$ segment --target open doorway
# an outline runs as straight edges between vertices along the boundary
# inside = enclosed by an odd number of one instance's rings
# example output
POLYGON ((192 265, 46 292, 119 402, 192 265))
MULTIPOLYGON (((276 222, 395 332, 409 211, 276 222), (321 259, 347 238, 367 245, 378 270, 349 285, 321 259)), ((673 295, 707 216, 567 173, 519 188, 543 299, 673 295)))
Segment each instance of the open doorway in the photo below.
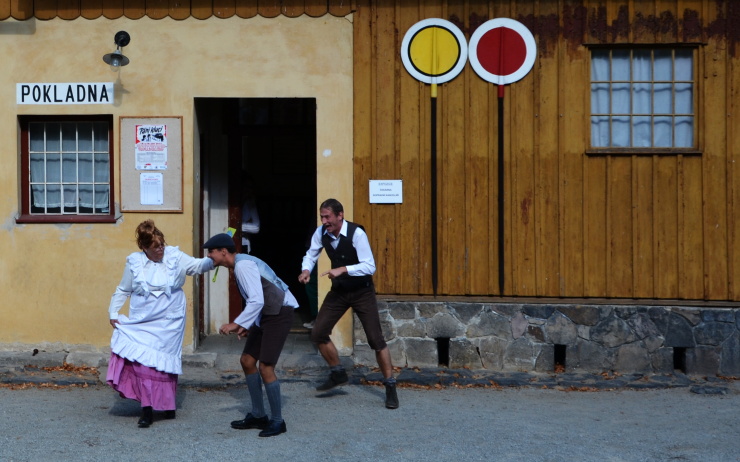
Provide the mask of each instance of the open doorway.
MULTIPOLYGON (((242 251, 241 219, 246 190, 253 190, 259 221, 259 232, 249 236, 250 254, 266 261, 290 288, 300 304, 294 324, 297 328, 311 316, 305 288, 297 279, 310 234, 315 228, 317 220, 316 185, 316 100, 312 98, 195 98, 199 147, 202 217, 200 221, 203 239, 232 227, 236 229, 237 250, 242 251)), ((233 277, 226 278, 223 270, 215 282, 210 277, 203 280, 200 317, 197 321, 200 336, 216 333, 221 323, 232 321, 242 311, 242 300, 233 277)))

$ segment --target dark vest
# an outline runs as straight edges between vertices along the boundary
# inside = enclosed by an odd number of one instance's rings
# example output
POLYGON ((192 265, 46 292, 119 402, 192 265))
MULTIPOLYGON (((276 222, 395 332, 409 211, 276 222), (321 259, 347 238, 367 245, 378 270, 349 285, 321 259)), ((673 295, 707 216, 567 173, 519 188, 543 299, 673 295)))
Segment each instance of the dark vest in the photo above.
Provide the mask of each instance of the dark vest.
MULTIPOLYGON (((352 243, 352 240, 355 230, 359 227, 364 230, 362 226, 352 222, 347 221, 347 236, 340 235, 338 238, 339 241, 336 250, 331 244, 333 239, 324 233, 326 227, 322 225, 322 244, 331 262, 331 267, 336 268, 358 264, 359 260, 357 252, 352 243)), ((342 276, 332 279, 332 290, 343 292, 351 291, 373 286, 372 276, 368 275, 358 276, 351 276, 347 274, 343 274, 342 276)))
MULTIPOLYGON (((285 292, 279 287, 261 276, 260 279, 262 285, 264 304, 262 309, 262 313, 268 315, 276 315, 280 313, 285 297, 285 292)), ((237 256, 236 261, 238 262, 243 260, 237 256)))

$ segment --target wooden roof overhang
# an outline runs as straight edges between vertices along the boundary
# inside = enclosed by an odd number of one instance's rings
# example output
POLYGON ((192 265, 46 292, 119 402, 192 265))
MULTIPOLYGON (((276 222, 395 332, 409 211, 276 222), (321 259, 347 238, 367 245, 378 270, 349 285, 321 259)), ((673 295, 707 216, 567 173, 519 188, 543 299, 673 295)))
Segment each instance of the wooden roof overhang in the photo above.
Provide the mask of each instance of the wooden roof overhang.
POLYGON ((289 17, 297 17, 305 14, 311 17, 320 17, 328 14, 338 17, 343 17, 355 11, 355 0, 169 0, 0 0, 0 20, 14 19, 20 21, 32 19, 49 20, 57 18, 68 20, 82 18, 91 20, 100 18, 117 19, 124 17, 130 19, 139 19, 145 17, 156 19, 171 18, 177 20, 182 20, 192 17, 197 19, 241 17, 248 18, 259 16, 270 18, 282 15, 289 17))

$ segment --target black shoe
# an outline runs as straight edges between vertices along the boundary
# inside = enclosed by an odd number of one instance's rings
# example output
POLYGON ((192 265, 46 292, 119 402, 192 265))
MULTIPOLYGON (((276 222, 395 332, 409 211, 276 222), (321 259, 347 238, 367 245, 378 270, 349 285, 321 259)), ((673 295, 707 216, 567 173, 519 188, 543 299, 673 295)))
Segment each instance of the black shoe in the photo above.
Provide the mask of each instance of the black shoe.
POLYGON ((259 417, 260 418, 255 417, 249 412, 244 419, 231 422, 231 427, 235 429, 264 429, 268 427, 269 421, 267 416, 259 417))
POLYGON ((286 423, 283 421, 279 423, 271 420, 268 425, 264 430, 259 433, 258 437, 269 437, 278 435, 287 431, 286 423))
POLYGON ((385 384, 386 392, 386 399, 385 404, 386 408, 391 409, 396 409, 399 407, 399 403, 395 384, 385 384))
POLYGON ((165 410, 164 418, 169 420, 177 418, 176 417, 176 411, 174 410, 167 410, 166 412, 165 410))
POLYGON ((137 425, 141 428, 147 428, 152 424, 153 420, 153 411, 151 406, 142 407, 142 413, 140 418, 137 425))
POLYGON ((348 383, 348 377, 346 371, 332 371, 327 381, 316 388, 317 391, 326 391, 338 386, 348 383))

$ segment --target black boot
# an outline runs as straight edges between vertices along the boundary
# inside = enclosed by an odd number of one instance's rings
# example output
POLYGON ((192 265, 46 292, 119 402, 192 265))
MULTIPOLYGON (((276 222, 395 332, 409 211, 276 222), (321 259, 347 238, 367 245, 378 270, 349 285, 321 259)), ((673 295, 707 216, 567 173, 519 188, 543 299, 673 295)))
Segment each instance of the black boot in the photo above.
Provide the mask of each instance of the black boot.
POLYGON ((391 409, 396 409, 399 407, 399 403, 396 388, 396 383, 391 384, 385 383, 386 393, 386 399, 385 404, 386 408, 391 409))
POLYGON ((153 410, 151 406, 142 407, 142 413, 138 423, 139 428, 147 428, 152 424, 153 420, 153 410))

